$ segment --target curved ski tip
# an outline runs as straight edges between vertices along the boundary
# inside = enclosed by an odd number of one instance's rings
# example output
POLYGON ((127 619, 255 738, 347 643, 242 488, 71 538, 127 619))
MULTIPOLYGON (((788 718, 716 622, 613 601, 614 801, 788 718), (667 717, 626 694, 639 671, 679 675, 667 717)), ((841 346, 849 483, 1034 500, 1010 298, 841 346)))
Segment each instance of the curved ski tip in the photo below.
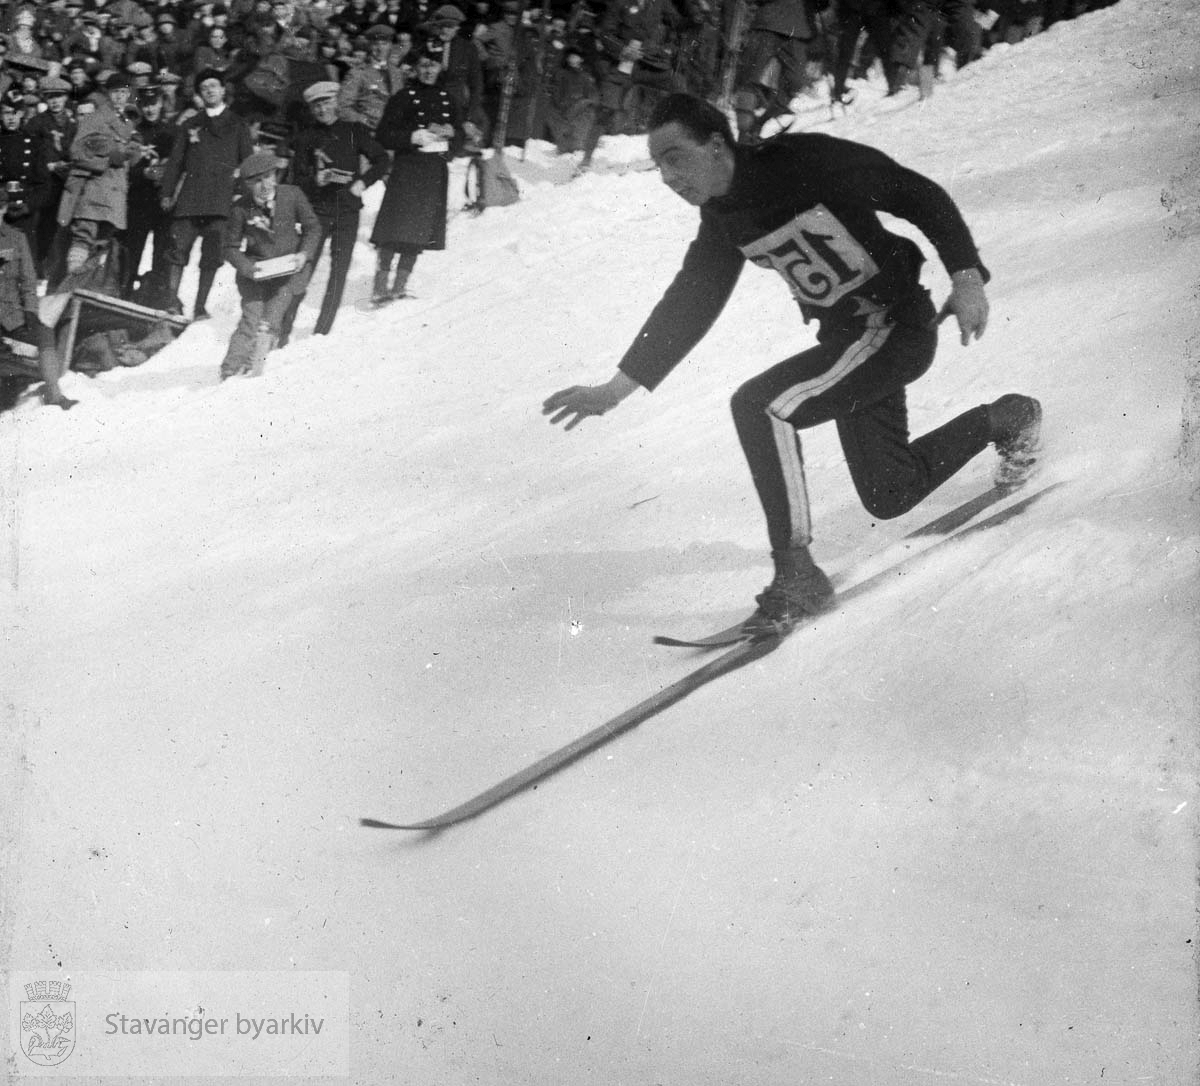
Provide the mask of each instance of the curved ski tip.
POLYGON ((445 828, 444 824, 435 820, 412 824, 398 824, 365 817, 359 820, 360 827, 421 832, 432 832, 445 828))
POLYGON ((388 829, 403 829, 408 828, 402 825, 364 817, 359 820, 361 827, 388 829))

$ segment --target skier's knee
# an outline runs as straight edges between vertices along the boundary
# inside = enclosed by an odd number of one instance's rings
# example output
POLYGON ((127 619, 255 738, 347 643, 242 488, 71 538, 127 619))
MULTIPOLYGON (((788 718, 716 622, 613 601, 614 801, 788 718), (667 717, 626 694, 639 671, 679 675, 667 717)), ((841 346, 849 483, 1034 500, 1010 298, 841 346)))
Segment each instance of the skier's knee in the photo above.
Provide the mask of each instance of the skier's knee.
POLYGON ((756 386, 754 381, 748 381, 740 387, 733 393, 730 403, 732 413, 735 419, 762 414, 766 411, 767 405, 760 396, 756 394, 756 386))
POLYGON ((916 503, 905 492, 894 490, 860 492, 860 498, 864 507, 870 515, 879 520, 887 520, 894 519, 908 512, 916 503))

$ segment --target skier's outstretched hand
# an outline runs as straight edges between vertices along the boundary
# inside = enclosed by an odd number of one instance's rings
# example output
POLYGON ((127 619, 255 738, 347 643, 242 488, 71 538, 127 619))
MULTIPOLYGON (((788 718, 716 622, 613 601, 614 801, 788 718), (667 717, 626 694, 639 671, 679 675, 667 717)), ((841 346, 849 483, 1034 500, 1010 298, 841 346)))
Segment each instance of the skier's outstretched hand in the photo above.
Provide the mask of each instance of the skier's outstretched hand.
POLYGON ((555 393, 545 400, 542 407, 542 414, 550 416, 551 425, 565 422, 565 430, 573 429, 586 417, 603 415, 641 385, 618 370, 612 379, 603 384, 591 386, 572 386, 555 393))
POLYGON ((961 341, 964 346, 968 346, 972 338, 978 339, 982 337, 987 325, 989 310, 982 274, 978 269, 972 268, 957 272, 952 275, 952 291, 937 317, 939 325, 952 312, 956 318, 961 332, 961 341))

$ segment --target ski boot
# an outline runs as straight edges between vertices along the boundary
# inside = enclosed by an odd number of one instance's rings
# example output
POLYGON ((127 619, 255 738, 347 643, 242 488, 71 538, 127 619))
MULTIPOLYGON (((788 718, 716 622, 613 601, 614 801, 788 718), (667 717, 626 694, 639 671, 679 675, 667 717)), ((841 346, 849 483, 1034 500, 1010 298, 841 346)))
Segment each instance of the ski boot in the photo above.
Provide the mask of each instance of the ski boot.
POLYGON ((1000 397, 987 406, 991 438, 1000 460, 993 482, 1000 489, 1011 490, 1023 485, 1033 472, 1037 462, 1040 443, 1042 409, 1038 400, 1024 395, 1012 393, 1000 397))
POLYGON ((776 570, 774 579, 756 598, 757 610, 744 624, 745 631, 752 636, 785 633, 806 615, 816 615, 828 607, 834 596, 834 589, 826 574, 814 563, 805 545, 772 552, 776 570))

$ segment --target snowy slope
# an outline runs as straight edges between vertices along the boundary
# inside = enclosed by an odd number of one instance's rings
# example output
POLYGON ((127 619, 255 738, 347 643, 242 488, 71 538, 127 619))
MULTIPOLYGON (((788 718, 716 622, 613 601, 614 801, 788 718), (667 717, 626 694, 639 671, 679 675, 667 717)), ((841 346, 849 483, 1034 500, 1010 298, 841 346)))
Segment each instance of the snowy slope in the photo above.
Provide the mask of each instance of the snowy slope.
MULTIPOLYGON (((952 75, 927 106, 884 115, 874 101, 821 129, 873 143, 944 184, 963 208, 993 274, 991 328, 967 350, 947 332, 937 364, 909 394, 915 432, 1010 389, 1036 394, 1046 406, 1047 480, 1066 483, 1019 519, 947 549, 548 782, 466 826, 429 840, 358 829, 357 817, 418 818, 455 803, 678 678, 696 659, 649 643, 654 632, 704 632, 741 614, 769 575, 759 518, 725 406, 740 380, 811 341, 776 278, 749 273, 709 338, 663 387, 565 435, 539 416, 540 400, 561 386, 603 380, 676 267, 696 216, 644 170, 642 141, 610 140, 606 167, 566 187, 545 148, 516 166, 526 189, 520 204, 451 222, 449 249, 418 264, 415 300, 370 315, 347 305, 331 337, 309 337, 313 307, 260 381, 215 381, 237 310, 224 272, 218 314, 141 368, 69 385, 84 401, 68 415, 28 407, 0 419, 0 604, 5 612, 3 796, 11 827, 0 862, 4 961, 67 976, 89 970, 318 969, 350 972, 353 1083, 506 1084, 1182 1084, 1196 1080, 1194 917, 1197 646, 1197 263, 1200 256, 1200 75, 1195 64, 1196 0, 1125 0, 952 75)), ((987 454, 908 518, 875 525, 856 502, 831 428, 804 436, 820 560, 847 583, 882 567, 906 532, 981 487, 992 469, 987 454)), ((366 298, 371 251, 361 245, 348 299, 366 298)), ((940 299, 948 281, 934 263, 926 279, 940 299)))

